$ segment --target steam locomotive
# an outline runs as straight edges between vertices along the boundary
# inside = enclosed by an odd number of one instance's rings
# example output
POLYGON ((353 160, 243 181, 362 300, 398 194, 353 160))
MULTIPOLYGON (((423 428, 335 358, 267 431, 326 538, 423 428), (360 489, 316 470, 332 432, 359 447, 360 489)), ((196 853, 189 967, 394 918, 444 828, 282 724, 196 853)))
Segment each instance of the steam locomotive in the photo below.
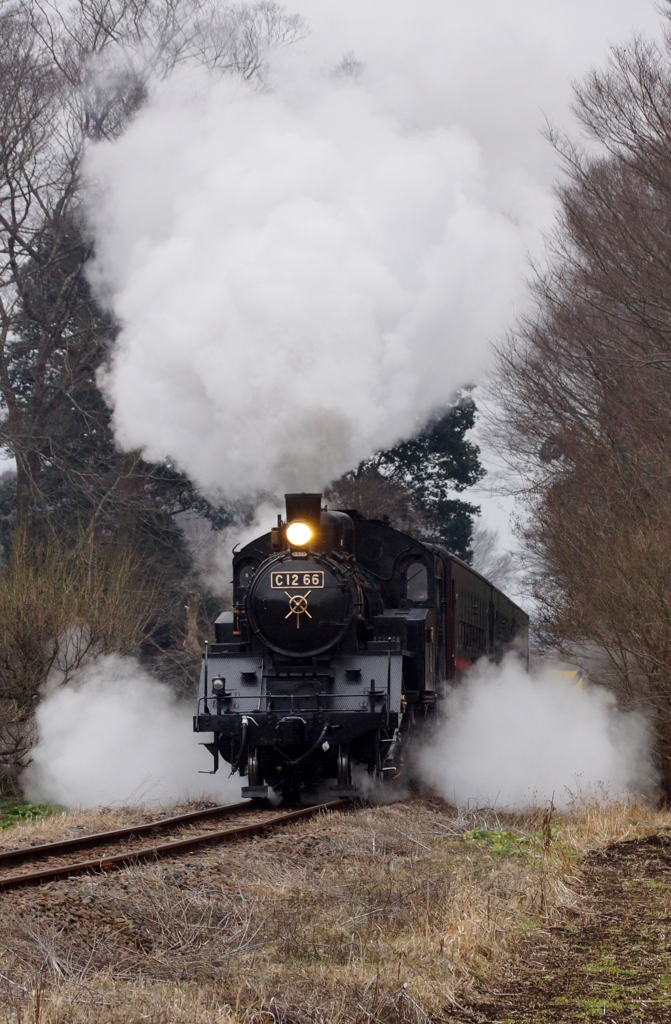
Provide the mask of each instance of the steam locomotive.
POLYGON ((319 493, 286 494, 286 521, 279 515, 276 528, 240 549, 233 557, 233 611, 221 614, 215 624, 215 642, 205 647, 194 731, 215 734, 205 745, 214 757, 214 772, 221 758, 246 779, 241 796, 263 801, 276 794, 289 801, 326 787, 338 796, 353 793, 352 764, 362 764, 371 776, 384 781, 398 776, 408 736, 434 714, 442 689, 482 656, 498 659, 513 645, 528 657, 528 615, 468 565, 440 546, 423 543, 391 527, 386 520, 367 519, 355 511, 326 510, 319 493))

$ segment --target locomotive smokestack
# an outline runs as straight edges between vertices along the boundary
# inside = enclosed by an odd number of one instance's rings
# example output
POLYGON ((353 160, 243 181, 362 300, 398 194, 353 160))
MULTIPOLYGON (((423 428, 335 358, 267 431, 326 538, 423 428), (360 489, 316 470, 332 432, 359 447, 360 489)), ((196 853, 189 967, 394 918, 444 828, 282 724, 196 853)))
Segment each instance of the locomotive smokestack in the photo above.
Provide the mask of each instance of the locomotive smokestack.
POLYGON ((286 510, 286 520, 288 524, 298 520, 307 524, 315 534, 320 530, 320 523, 322 497, 321 493, 302 493, 285 494, 286 510))

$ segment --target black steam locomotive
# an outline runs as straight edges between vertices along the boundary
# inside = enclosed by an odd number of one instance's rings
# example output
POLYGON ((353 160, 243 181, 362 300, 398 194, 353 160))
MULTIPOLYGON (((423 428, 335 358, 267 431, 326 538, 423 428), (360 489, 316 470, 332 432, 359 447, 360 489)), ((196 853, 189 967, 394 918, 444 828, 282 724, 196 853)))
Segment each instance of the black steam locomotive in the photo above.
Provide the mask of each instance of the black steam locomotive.
POLYGON ((215 772, 221 757, 248 780, 241 795, 263 801, 273 792, 288 800, 325 785, 336 795, 352 793, 352 762, 364 765, 371 775, 385 781, 399 775, 402 750, 411 731, 434 712, 442 687, 483 656, 498 658, 514 644, 524 656, 528 647, 528 616, 469 566, 443 548, 421 542, 390 527, 385 521, 366 519, 355 511, 322 510, 320 494, 286 494, 286 520, 236 553, 233 560, 234 611, 223 613, 215 622, 215 639, 204 654, 194 731, 214 734, 213 741, 205 744, 214 757, 215 772))

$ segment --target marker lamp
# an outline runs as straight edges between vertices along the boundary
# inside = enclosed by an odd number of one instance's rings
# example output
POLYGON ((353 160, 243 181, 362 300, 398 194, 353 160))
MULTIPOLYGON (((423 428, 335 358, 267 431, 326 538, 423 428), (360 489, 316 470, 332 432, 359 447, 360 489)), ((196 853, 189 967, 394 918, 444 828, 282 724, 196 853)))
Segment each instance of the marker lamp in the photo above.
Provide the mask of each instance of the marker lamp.
POLYGON ((293 547, 303 547, 307 545, 312 537, 312 530, 307 524, 301 521, 294 521, 287 526, 286 531, 286 537, 289 544, 293 547))

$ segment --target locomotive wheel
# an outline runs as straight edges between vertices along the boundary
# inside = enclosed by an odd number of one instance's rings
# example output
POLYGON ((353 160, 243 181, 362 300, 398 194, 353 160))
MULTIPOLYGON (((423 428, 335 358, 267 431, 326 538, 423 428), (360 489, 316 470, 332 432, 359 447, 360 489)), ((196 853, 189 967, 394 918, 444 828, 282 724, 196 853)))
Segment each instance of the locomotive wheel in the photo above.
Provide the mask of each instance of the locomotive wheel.
POLYGON ((337 781, 339 786, 351 786, 351 761, 348 745, 339 745, 337 755, 337 781))
POLYGON ((247 764, 247 768, 248 786, 256 786, 261 784, 259 765, 258 748, 250 748, 248 753, 247 764))

